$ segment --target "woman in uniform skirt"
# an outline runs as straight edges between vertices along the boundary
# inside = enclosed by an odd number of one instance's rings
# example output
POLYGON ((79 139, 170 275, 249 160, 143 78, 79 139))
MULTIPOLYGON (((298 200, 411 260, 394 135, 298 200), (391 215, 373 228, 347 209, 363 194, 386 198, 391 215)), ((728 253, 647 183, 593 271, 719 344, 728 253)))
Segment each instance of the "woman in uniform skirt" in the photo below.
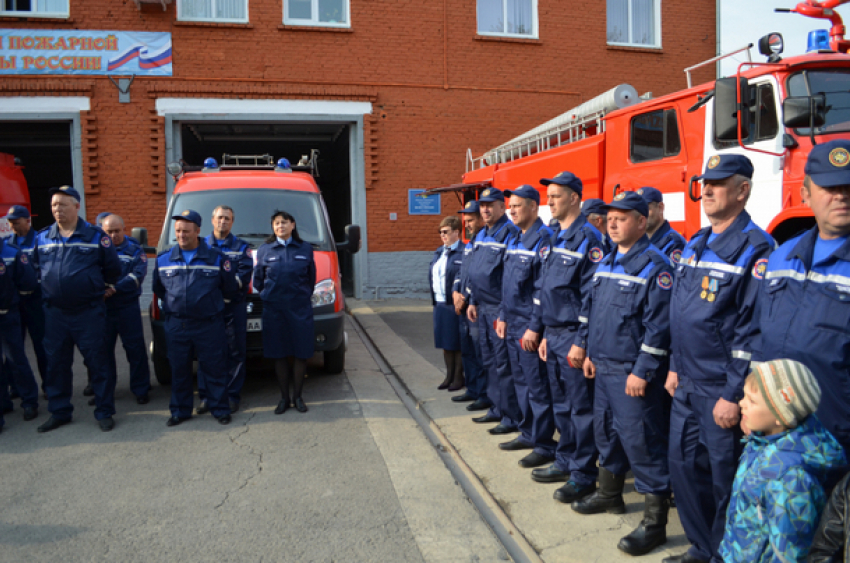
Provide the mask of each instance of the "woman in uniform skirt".
POLYGON ((452 297, 454 282, 459 273, 464 249, 459 240, 461 224, 456 216, 447 216, 441 221, 439 231, 442 244, 434 253, 429 270, 429 283, 432 298, 435 347, 443 350, 447 373, 446 378, 437 388, 452 391, 460 390, 465 385, 462 363, 459 324, 452 297))
POLYGON ((258 250, 253 276, 253 286, 260 294, 263 301, 262 319, 263 323, 262 335, 264 356, 275 360, 275 370, 281 393, 281 400, 274 413, 283 414, 290 406, 290 383, 293 389, 292 399, 294 407, 302 413, 308 410, 301 396, 306 370, 306 361, 314 355, 314 342, 313 313, 311 300, 316 280, 316 270, 311 243, 303 242, 298 234, 295 218, 286 211, 275 211, 271 219, 273 233, 258 250))

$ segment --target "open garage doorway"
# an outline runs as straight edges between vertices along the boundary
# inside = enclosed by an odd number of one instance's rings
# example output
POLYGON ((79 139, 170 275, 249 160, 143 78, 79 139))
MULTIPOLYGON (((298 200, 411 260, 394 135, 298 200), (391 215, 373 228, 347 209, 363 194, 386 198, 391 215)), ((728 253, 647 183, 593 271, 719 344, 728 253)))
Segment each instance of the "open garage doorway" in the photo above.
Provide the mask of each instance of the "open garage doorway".
POLYGON ((71 137, 73 121, 0 121, 0 152, 13 155, 20 162, 28 186, 32 211, 32 225, 37 231, 53 223, 50 207, 49 188, 74 184, 71 137))
MULTIPOLYGON (((333 236, 338 242, 345 239, 344 227, 352 222, 350 145, 351 125, 346 123, 321 122, 317 123, 222 122, 205 121, 181 121, 179 125, 181 158, 188 164, 201 165, 206 158, 211 157, 221 163, 223 154, 248 155, 272 155, 275 160, 285 157, 294 165, 305 155, 310 155, 312 149, 319 149, 316 181, 320 188, 327 207, 333 236)), ((354 294, 352 256, 347 252, 340 252, 339 257, 344 293, 349 296, 354 294)), ((238 233, 238 216, 234 229, 238 233)))

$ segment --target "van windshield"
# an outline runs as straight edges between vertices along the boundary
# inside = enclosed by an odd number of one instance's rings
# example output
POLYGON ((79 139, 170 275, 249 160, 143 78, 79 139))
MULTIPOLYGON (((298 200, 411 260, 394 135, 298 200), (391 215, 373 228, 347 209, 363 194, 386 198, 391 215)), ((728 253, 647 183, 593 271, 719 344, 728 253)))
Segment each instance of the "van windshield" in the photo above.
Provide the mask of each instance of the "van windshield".
MULTIPOLYGON (((846 69, 819 69, 803 71, 793 75, 789 78, 787 83, 789 96, 809 96, 823 94, 826 99, 826 121, 823 127, 815 127, 815 135, 850 131, 850 72, 846 69)), ((809 128, 799 128, 795 131, 800 135, 806 136, 810 135, 809 128)))
MULTIPOLYGON (((232 233, 250 244, 254 248, 259 247, 272 232, 271 225, 271 217, 276 210, 288 211, 295 219, 297 231, 303 240, 312 244, 315 249, 329 251, 333 249, 329 235, 324 211, 319 194, 307 192, 273 190, 267 189, 236 189, 234 190, 216 190, 178 194, 174 201, 171 213, 176 215, 187 209, 197 211, 202 217, 201 235, 205 237, 212 233, 212 212, 219 205, 227 205, 234 210, 234 220, 232 233)), ((169 218, 167 248, 176 244, 174 221, 169 218)))

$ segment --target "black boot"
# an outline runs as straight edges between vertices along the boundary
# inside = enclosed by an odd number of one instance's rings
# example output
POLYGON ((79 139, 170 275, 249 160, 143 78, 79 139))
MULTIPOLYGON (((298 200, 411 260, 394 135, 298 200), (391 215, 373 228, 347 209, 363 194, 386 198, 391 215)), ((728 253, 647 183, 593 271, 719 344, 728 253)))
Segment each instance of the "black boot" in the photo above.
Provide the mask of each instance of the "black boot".
POLYGON ((645 494, 645 505, 644 518, 636 529, 628 535, 621 539, 617 548, 630 555, 644 555, 666 542, 666 527, 670 505, 670 494, 659 495, 645 494))
POLYGON ((600 468, 599 473, 599 489, 591 495, 585 498, 572 503, 571 508, 575 511, 581 514, 596 514, 606 512, 614 514, 621 514, 625 513, 625 504, 622 495, 625 479, 625 475, 616 475, 607 470, 600 468))

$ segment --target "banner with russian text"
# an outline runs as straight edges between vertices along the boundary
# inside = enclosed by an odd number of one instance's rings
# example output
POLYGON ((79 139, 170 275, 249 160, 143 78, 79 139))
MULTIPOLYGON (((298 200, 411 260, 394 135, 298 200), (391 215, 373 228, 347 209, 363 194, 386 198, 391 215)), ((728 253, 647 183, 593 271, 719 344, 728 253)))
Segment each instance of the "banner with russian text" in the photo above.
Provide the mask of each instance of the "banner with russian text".
POLYGON ((172 46, 170 33, 143 32, 23 29, 0 29, 0 75, 16 74, 39 75, 71 74, 98 75, 141 75, 172 76, 172 46))

